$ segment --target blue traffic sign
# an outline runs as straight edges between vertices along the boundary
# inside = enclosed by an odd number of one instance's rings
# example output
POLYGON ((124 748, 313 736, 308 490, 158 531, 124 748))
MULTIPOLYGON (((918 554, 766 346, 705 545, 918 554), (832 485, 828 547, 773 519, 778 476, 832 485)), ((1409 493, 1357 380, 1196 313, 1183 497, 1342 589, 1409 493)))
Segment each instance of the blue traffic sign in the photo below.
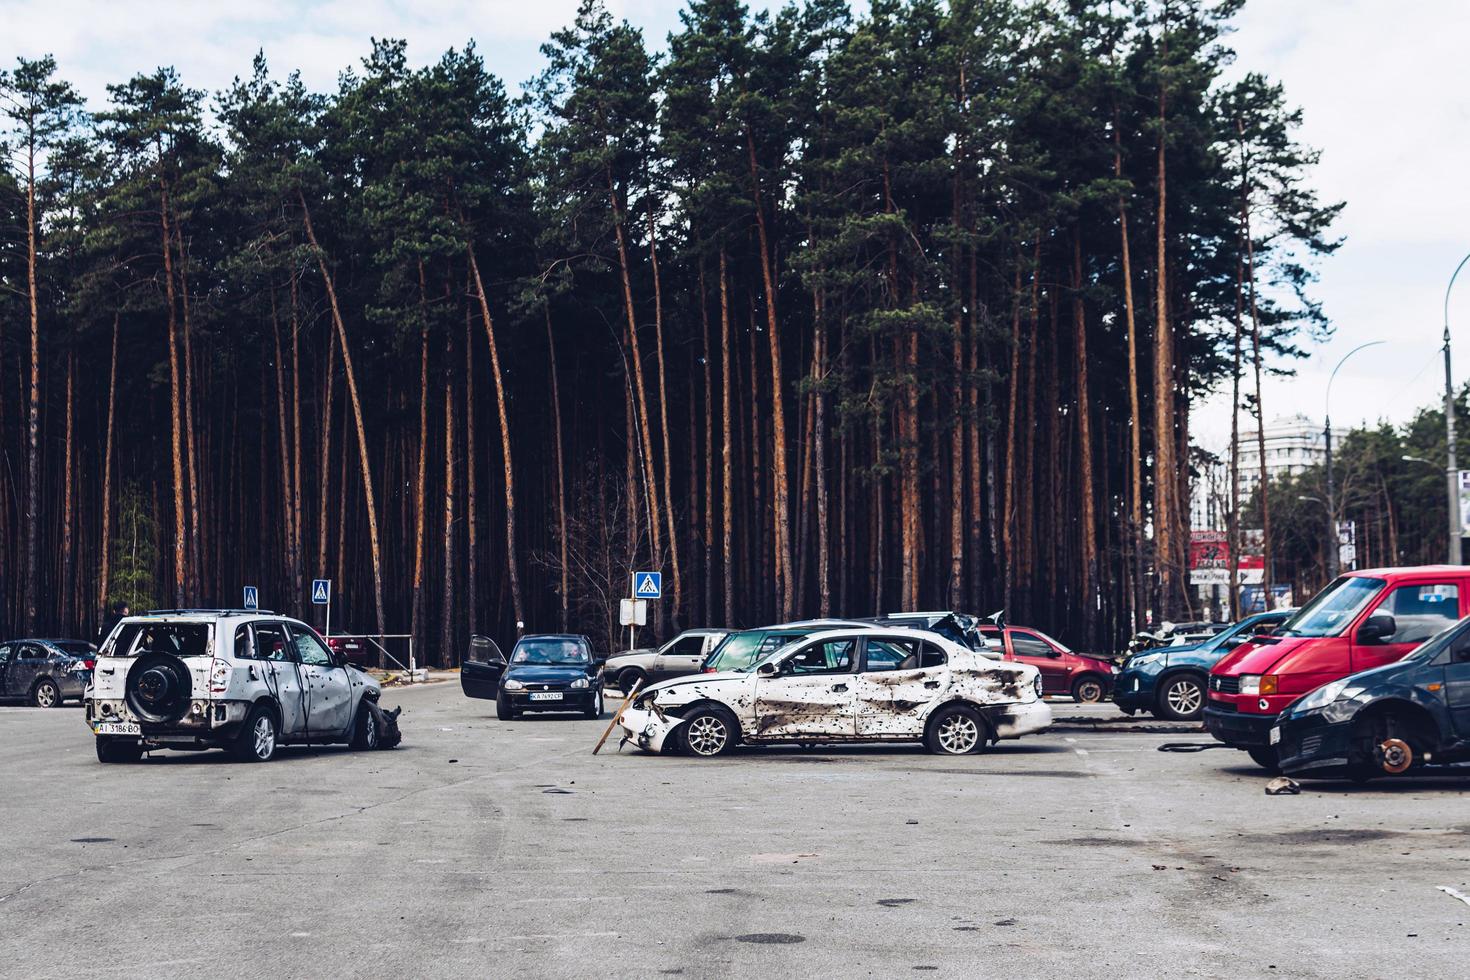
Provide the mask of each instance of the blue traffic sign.
POLYGON ((258 593, 258 588, 254 586, 245 586, 243 589, 243 608, 250 610, 258 610, 259 606, 258 593))
POLYGON ((311 600, 313 604, 327 605, 330 601, 331 587, 331 580, 323 579, 313 580, 311 596, 311 600))
POLYGON ((634 575, 634 598, 641 599, 661 599, 661 573, 653 571, 640 571, 634 575))

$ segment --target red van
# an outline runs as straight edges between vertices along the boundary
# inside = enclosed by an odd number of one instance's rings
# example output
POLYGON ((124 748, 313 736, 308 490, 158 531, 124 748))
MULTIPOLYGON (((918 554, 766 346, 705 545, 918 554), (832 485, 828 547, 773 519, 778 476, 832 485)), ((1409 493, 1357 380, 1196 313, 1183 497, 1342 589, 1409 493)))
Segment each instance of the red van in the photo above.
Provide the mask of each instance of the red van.
POLYGON ((1070 695, 1079 702, 1093 703, 1106 699, 1111 691, 1116 668, 1111 662, 1075 652, 1038 630, 1027 627, 1004 626, 982 623, 977 629, 991 651, 1002 653, 1002 658, 1035 666, 1041 674, 1044 696, 1070 695))
POLYGON ((1267 769, 1276 769, 1277 751, 1270 738, 1278 714, 1298 698, 1325 684, 1354 673, 1401 659, 1416 646, 1470 614, 1470 566, 1420 566, 1348 572, 1332 582, 1271 635, 1254 637, 1221 660, 1211 671, 1204 719, 1207 730, 1220 741, 1248 752, 1253 760, 1267 769))

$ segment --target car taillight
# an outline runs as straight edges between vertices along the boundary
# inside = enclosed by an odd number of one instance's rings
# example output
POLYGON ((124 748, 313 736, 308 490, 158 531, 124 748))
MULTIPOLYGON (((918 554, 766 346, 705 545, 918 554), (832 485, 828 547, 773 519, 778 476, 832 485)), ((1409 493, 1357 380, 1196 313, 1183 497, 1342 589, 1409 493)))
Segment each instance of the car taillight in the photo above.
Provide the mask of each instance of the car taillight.
POLYGON ((713 673, 717 672, 715 668, 711 667, 704 667, 701 672, 708 673, 713 673))
POLYGON ((89 670, 95 669, 95 660, 90 659, 84 661, 84 669, 89 670))
POLYGON ((211 662, 210 683, 210 693, 222 693, 228 690, 231 674, 231 667, 226 661, 215 659, 211 662))

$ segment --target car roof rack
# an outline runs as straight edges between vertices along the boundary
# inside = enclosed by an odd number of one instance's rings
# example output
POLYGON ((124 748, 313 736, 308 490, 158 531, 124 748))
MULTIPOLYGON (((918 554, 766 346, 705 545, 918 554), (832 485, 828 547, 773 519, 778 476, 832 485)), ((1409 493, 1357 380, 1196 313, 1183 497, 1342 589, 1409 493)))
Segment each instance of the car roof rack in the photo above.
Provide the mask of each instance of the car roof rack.
POLYGON ((167 615, 201 614, 208 615, 275 615, 274 611, 266 609, 197 608, 175 608, 173 609, 151 609, 143 614, 148 616, 167 615))

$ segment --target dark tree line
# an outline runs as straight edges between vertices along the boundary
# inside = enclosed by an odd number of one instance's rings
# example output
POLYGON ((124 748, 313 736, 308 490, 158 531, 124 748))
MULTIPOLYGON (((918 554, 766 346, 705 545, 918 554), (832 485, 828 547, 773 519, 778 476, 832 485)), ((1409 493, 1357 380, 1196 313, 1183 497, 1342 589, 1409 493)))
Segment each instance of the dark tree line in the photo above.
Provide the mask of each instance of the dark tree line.
POLYGON ((1319 204, 1283 91, 1257 75, 1222 82, 1236 0, 874 1, 864 17, 828 0, 752 15, 735 0, 694 0, 662 51, 593 2, 544 46, 548 67, 513 98, 470 46, 413 69, 402 41, 382 41, 327 94, 272 71, 263 56, 226 91, 206 95, 166 68, 116 84, 89 114, 50 58, 18 61, 3 79, 7 168, 0 175, 0 631, 86 632, 110 597, 143 605, 233 604, 242 584, 259 584, 265 605, 304 614, 309 578, 336 580, 334 624, 364 632, 412 630, 440 662, 453 662, 468 633, 571 628, 608 636, 610 607, 632 567, 666 572, 658 628, 948 605, 1038 623, 1083 646, 1113 647, 1143 615, 1186 613, 1190 404, 1223 383, 1258 415, 1260 366, 1327 327, 1306 291, 1337 207, 1319 204))

